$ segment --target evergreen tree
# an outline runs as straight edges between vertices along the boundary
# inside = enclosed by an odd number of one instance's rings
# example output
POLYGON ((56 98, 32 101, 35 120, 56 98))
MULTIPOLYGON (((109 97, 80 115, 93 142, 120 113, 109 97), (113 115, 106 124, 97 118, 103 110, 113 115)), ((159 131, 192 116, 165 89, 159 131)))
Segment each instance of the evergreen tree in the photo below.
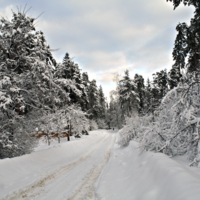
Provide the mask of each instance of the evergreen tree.
POLYGON ((93 79, 90 83, 88 93, 89 105, 88 114, 90 114, 90 118, 93 119, 97 119, 99 117, 100 113, 100 107, 99 92, 96 84, 96 80, 93 79))
POLYGON ((199 71, 199 67, 200 55, 199 56, 200 50, 200 21, 199 23, 200 17, 200 13, 199 16, 197 14, 196 17, 191 19, 191 23, 187 30, 187 44, 188 44, 187 48, 189 55, 187 67, 188 67, 188 72, 195 72, 199 71))
MULTIPOLYGON (((175 43, 175 47, 173 53, 174 60, 176 61, 175 64, 179 67, 178 70, 180 71, 180 67, 184 68, 185 64, 185 59, 188 54, 188 56, 187 69, 189 73, 195 72, 195 78, 197 78, 197 73, 199 73, 200 47, 200 7, 199 0, 166 0, 173 2, 175 10, 180 4, 182 1, 184 4, 189 6, 192 5, 195 7, 194 18, 191 19, 189 27, 184 23, 178 25, 177 28, 178 34, 175 43)), ((180 73, 179 74, 178 72, 179 76, 180 78, 180 73)))
POLYGON ((119 101, 124 114, 126 114, 130 117, 132 112, 135 110, 138 111, 139 105, 139 100, 138 95, 136 91, 136 86, 133 80, 131 80, 129 76, 129 72, 130 71, 126 70, 123 79, 119 81, 118 85, 119 89, 119 101))
POLYGON ((151 84, 149 79, 148 77, 147 82, 145 88, 145 99, 144 97, 145 101, 145 107, 144 105, 145 109, 145 112, 149 113, 147 112, 152 112, 152 89, 151 84))
POLYGON ((79 66, 71 60, 68 53, 66 53, 64 58, 62 64, 59 65, 55 73, 55 77, 59 78, 61 80, 66 83, 64 88, 67 93, 69 93, 70 100, 70 104, 77 104, 81 106, 82 110, 84 110, 85 112, 88 102, 87 92, 84 84, 82 83, 84 82, 82 79, 79 66))
POLYGON ((160 98, 160 99, 164 97, 168 90, 168 78, 166 69, 164 70, 159 71, 161 72, 155 72, 157 73, 153 74, 153 84, 154 88, 156 88, 157 89, 159 93, 158 96, 159 94, 158 98, 160 98))
POLYGON ((173 70, 171 73, 174 74, 175 72, 174 70, 177 70, 178 78, 178 82, 180 82, 181 75, 180 70, 181 68, 185 68, 185 59, 187 55, 188 51, 187 44, 187 32, 188 28, 185 22, 181 24, 179 23, 176 28, 176 29, 178 33, 176 38, 172 55, 173 55, 173 60, 175 61, 173 70))
POLYGON ((83 95, 82 98, 83 104, 82 108, 85 112, 86 111, 89 109, 89 97, 88 99, 89 87, 90 83, 88 74, 86 73, 88 72, 83 72, 82 75, 82 83, 84 87, 83 89, 84 89, 83 95))
MULTIPOLYGON (((168 76, 168 84, 171 90, 172 89, 175 87, 177 87, 178 83, 179 83, 180 77, 179 68, 178 70, 176 66, 172 66, 172 69, 169 71, 168 76)), ((182 75, 181 76, 182 78, 182 75)))
POLYGON ((151 92, 152 98, 152 111, 154 111, 160 104, 162 98, 164 97, 168 90, 168 78, 166 69, 164 70, 159 71, 161 72, 155 72, 157 73, 153 74, 153 81, 152 85, 153 85, 151 92))
POLYGON ((136 86, 136 91, 138 95, 139 101, 139 113, 143 113, 141 112, 144 111, 145 92, 144 79, 141 75, 135 74, 134 78, 134 82, 136 86))
POLYGON ((117 91, 111 91, 110 94, 110 98, 109 109, 108 111, 109 115, 107 114, 106 122, 107 122, 109 128, 111 128, 115 127, 119 129, 123 127, 122 126, 124 121, 124 117, 123 112, 120 106, 118 105, 120 104, 119 99, 119 95, 117 91), (114 97, 115 95, 115 99, 114 97))
POLYGON ((99 118, 105 118, 106 108, 106 101, 103 91, 102 87, 100 85, 99 89, 99 93, 98 91, 99 95, 99 99, 100 109, 100 113, 99 118))

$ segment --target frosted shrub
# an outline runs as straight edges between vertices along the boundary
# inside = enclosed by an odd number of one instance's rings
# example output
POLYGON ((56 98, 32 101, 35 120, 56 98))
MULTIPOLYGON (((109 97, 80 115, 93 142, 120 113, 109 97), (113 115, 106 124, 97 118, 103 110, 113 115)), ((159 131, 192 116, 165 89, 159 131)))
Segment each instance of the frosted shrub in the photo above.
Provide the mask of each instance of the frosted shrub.
POLYGON ((98 126, 95 120, 90 120, 90 130, 97 130, 98 128, 98 126))
POLYGON ((88 131, 90 127, 90 123, 84 112, 79 108, 77 108, 75 107, 70 113, 72 128, 73 126, 73 132, 74 136, 80 136, 82 135, 82 131, 84 130, 88 131))
POLYGON ((101 119, 98 119, 97 122, 98 128, 101 129, 106 129, 107 127, 106 122, 105 124, 105 120, 101 119))
POLYGON ((139 141, 142 142, 145 130, 147 129, 150 124, 151 120, 152 120, 152 116, 148 116, 140 117, 136 115, 133 116, 129 118, 127 116, 125 119, 126 125, 120 130, 119 135, 120 133, 120 138, 118 142, 119 145, 123 147, 128 145, 130 140, 134 139, 139 141))
POLYGON ((189 160, 193 160, 192 165, 199 165, 200 161, 200 134, 199 130, 200 126, 200 87, 199 83, 195 79, 190 83, 180 84, 179 86, 168 92, 162 101, 159 107, 154 113, 154 115, 148 116, 138 117, 136 116, 126 119, 126 124, 120 132, 120 138, 119 143, 122 147, 128 145, 129 141, 134 138, 136 140, 140 142, 142 147, 146 150, 152 150, 156 152, 162 152, 170 156, 173 156, 186 154, 189 160))
POLYGON ((165 153, 171 156, 180 155, 187 153, 189 159, 193 159, 196 158, 196 162, 197 164, 200 160, 197 159, 199 152, 199 131, 200 111, 199 107, 200 103, 199 89, 199 85, 197 82, 193 82, 189 84, 183 84, 172 90, 167 94, 163 100, 159 109, 159 114, 157 120, 157 130, 159 126, 158 132, 159 136, 159 148, 157 151, 165 153))

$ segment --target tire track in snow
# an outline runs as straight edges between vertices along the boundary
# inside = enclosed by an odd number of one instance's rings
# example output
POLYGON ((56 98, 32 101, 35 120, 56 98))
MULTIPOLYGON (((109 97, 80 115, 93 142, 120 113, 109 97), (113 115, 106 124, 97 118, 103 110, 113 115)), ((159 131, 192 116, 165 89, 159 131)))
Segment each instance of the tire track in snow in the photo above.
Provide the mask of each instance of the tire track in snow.
POLYGON ((93 149, 88 151, 85 155, 78 159, 78 160, 63 166, 57 169, 50 172, 49 172, 40 179, 29 185, 17 190, 17 191, 12 192, 9 194, 1 198, 0 200, 19 200, 21 199, 26 200, 32 199, 39 195, 44 189, 43 188, 58 178, 64 174, 68 172, 74 168, 82 163, 90 157, 91 157, 92 153, 100 147, 108 138, 107 136, 100 141, 93 149))
POLYGON ((111 152, 115 142, 115 138, 114 137, 110 146, 106 152, 104 157, 103 161, 99 162, 101 163, 97 165, 94 165, 92 169, 87 174, 84 179, 84 181, 80 187, 75 191, 73 193, 67 200, 89 200, 93 199, 94 195, 94 184, 99 176, 105 165, 106 165, 110 158, 111 152))

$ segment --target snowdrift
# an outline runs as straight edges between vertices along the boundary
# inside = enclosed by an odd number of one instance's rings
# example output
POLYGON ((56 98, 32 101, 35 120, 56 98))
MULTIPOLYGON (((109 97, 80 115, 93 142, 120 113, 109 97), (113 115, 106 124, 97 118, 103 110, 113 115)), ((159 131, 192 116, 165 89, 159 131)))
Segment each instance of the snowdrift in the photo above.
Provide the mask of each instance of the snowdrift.
POLYGON ((122 149, 116 144, 112 152, 110 160, 96 183, 96 199, 109 200, 120 200, 124 199, 129 200, 200 200, 200 175, 194 172, 199 172, 200 170, 194 167, 190 168, 186 165, 179 164, 180 162, 170 158, 166 155, 161 153, 145 152, 141 152, 138 142, 131 141, 128 147, 122 149))

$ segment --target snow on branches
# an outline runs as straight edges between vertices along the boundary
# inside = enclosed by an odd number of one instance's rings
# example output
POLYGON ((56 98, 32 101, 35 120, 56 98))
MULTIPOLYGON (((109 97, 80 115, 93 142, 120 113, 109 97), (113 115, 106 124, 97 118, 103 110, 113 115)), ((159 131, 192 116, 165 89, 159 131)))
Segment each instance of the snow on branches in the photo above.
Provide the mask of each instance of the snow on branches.
POLYGON ((126 119, 126 126, 122 129, 120 133, 121 137, 118 143, 122 146, 126 146, 129 142, 133 138, 141 142, 142 147, 147 150, 152 150, 158 152, 162 152, 170 156, 173 156, 187 154, 189 159, 193 161, 191 165, 200 163, 200 135, 199 131, 200 125, 200 83, 195 80, 190 83, 179 84, 179 86, 169 91, 163 99, 159 108, 155 111, 153 115, 148 115, 141 117, 134 117, 126 119))

